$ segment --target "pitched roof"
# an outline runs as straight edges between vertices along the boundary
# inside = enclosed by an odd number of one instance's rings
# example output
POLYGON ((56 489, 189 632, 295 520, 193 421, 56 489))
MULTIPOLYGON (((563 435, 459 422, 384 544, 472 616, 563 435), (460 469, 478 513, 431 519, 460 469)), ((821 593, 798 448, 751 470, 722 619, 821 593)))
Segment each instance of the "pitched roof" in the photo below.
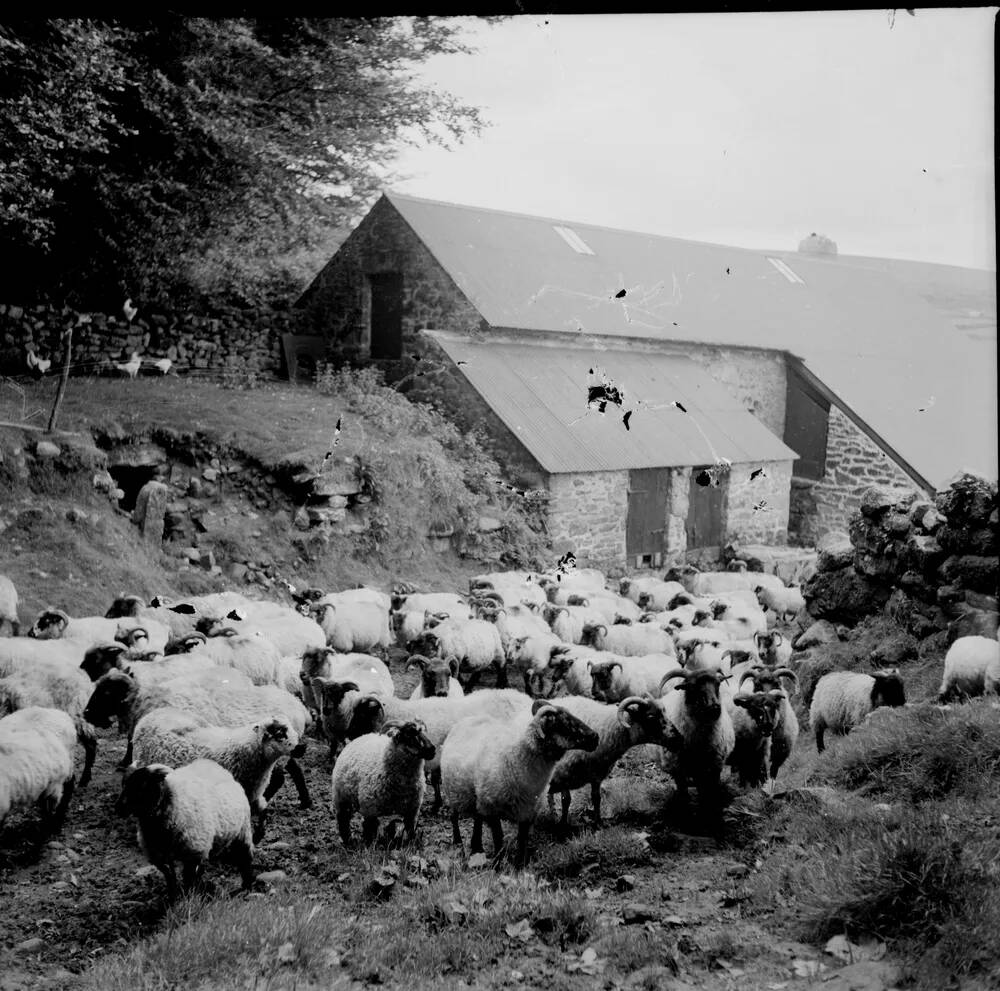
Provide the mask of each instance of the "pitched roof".
POLYGON ((493 327, 560 332, 580 338, 590 334, 784 350, 802 359, 807 367, 925 479, 936 486, 959 469, 968 468, 990 476, 997 475, 996 338, 986 317, 972 334, 944 306, 932 306, 917 290, 927 280, 891 260, 833 257, 749 250, 533 216, 468 207, 388 193, 387 197, 484 318, 493 327))
POLYGON ((550 473, 585 472, 634 468, 711 465, 719 457, 735 462, 758 462, 794 459, 798 454, 777 438, 690 358, 654 352, 610 348, 599 352, 579 346, 481 341, 428 331, 544 469, 550 473), (626 389, 621 407, 609 403, 604 414, 587 407, 591 369, 597 377, 603 369, 612 383, 626 389), (627 429, 623 422, 623 411, 632 410, 627 429))

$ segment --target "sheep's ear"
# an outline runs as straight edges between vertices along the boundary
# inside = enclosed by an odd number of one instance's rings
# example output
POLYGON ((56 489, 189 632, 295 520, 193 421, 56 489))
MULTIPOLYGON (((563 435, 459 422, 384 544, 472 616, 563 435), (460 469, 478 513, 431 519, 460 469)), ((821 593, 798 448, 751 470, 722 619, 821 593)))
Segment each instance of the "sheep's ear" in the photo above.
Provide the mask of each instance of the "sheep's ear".
POLYGON ((426 656, 417 654, 410 657, 405 669, 408 670, 413 667, 418 667, 422 671, 426 671, 427 667, 430 662, 426 656))

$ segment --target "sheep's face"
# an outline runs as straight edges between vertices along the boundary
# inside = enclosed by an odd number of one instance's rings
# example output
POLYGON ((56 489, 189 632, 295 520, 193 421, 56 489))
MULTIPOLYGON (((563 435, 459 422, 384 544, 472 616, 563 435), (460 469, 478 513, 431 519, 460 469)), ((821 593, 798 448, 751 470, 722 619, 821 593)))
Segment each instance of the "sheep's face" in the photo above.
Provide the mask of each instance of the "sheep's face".
POLYGON ((39 616, 28 632, 28 636, 39 639, 57 639, 62 637, 68 624, 68 616, 59 610, 47 609, 39 616))
POLYGON ((109 727, 114 717, 124 715, 125 705, 129 693, 134 684, 133 680, 117 670, 112 670, 100 677, 97 682, 84 710, 84 719, 100 729, 109 727))
POLYGON ((0 616, 0 637, 15 637, 19 635, 20 625, 18 621, 4 616, 0 616))
POLYGON ((311 687, 319 708, 324 725, 334 722, 338 717, 340 708, 348 692, 360 690, 356 682, 348 681, 337 681, 320 677, 311 679, 311 687))
POLYGON ((412 720, 407 722, 386 724, 383 728, 383 732, 390 736, 394 740, 396 745, 407 749, 422 759, 429 760, 435 756, 436 748, 427 735, 425 724, 418 720, 412 720))
POLYGON ((648 592, 641 592, 638 598, 638 604, 641 609, 650 610, 653 608, 653 595, 648 592))
POLYGON ((138 616, 144 604, 142 600, 138 596, 132 595, 127 595, 116 598, 105 614, 105 618, 115 618, 134 617, 138 616))
POLYGON ((329 658, 335 653, 328 647, 315 647, 307 650, 303 653, 300 671, 302 680, 307 683, 327 669, 329 658))
POLYGON ((628 578, 623 578, 619 580, 619 594, 624 597, 627 597, 632 584, 632 580, 628 578))
POLYGON ((275 718, 256 726, 258 737, 263 747, 270 757, 294 756, 299 747, 299 736, 285 719, 275 718))
POLYGON ((373 696, 366 696, 359 699, 354 706, 345 734, 349 740, 369 733, 378 732, 384 718, 384 709, 381 702, 373 696))
POLYGON ((123 816, 128 815, 143 816, 159 814, 169 797, 164 781, 171 768, 161 764, 154 764, 139 768, 132 768, 126 771, 121 792, 115 806, 116 813, 123 816))
POLYGON ((606 634, 606 627, 599 624, 584 624, 582 628, 581 639, 581 645, 587 645, 591 646, 595 645, 602 636, 606 634))
POLYGON ((906 704, 904 684, 897 670, 890 672, 879 672, 874 674, 874 683, 871 696, 873 709, 884 706, 889 707, 900 707, 906 704))
POLYGON ((448 697, 450 686, 450 678, 457 675, 459 668, 459 661, 457 657, 451 656, 446 660, 440 657, 430 658, 420 655, 414 655, 407 666, 414 665, 420 668, 422 690, 425 697, 448 697))
POLYGON ((689 675, 685 681, 677 685, 676 689, 685 692, 685 705, 694 720, 701 722, 711 722, 718 719, 722 710, 719 692, 720 685, 724 677, 719 671, 704 671, 689 675))
POLYGON ((148 646, 149 639, 148 631, 142 627, 125 628, 119 627, 116 631, 114 639, 130 648, 138 646, 148 646))
POLYGON ((599 740, 598 734, 585 723, 567 711, 554 704, 538 700, 533 705, 533 721, 540 741, 542 753, 550 759, 556 759, 569 749, 581 749, 588 752, 594 751, 597 747, 599 740))
POLYGON ((733 700, 734 705, 745 710, 757 727, 762 736, 768 736, 774 731, 780 699, 765 692, 758 692, 750 695, 736 696, 733 700))
POLYGON ((621 704, 619 708, 619 719, 630 729, 632 740, 637 743, 648 743, 662 746, 673 753, 680 750, 683 743, 683 737, 666 717, 661 709, 649 698, 632 697, 621 704))
POLYGON ((712 603, 712 618, 716 620, 722 619, 725 615, 730 605, 722 601, 716 601, 712 603))
POLYGON ((592 681, 591 694, 595 700, 603 702, 616 701, 615 694, 615 677, 616 671, 621 671, 622 665, 615 661, 608 661, 591 664, 589 670, 592 681))
POLYGON ((120 666, 121 658, 126 649, 122 644, 108 644, 91 648, 86 653, 80 668, 95 682, 112 669, 120 666))

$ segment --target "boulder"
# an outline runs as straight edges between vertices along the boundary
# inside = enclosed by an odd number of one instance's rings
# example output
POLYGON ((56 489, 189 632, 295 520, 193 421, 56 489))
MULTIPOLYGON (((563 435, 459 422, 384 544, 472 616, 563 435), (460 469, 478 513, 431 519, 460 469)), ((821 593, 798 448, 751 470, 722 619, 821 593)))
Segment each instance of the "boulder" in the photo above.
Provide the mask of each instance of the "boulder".
POLYGON ((139 491, 133 513, 133 520, 139 527, 143 538, 146 542, 158 544, 163 540, 166 510, 170 494, 170 488, 161 482, 149 481, 139 491))
POLYGON ((961 637, 968 636, 981 636, 996 640, 1000 616, 996 611, 988 611, 973 608, 963 605, 957 617, 948 624, 948 644, 961 637))
POLYGON ((52 460, 59 457, 61 453, 61 448, 56 444, 50 441, 44 440, 38 440, 35 445, 35 454, 39 459, 46 460, 52 460))
POLYGON ((868 518, 880 518, 888 511, 898 506, 909 506, 916 500, 917 496, 906 491, 882 486, 871 486, 862 493, 859 509, 861 514, 868 518), (906 497, 912 495, 909 504, 905 503, 906 497))
POLYGON ((998 586, 998 566, 1000 562, 996 556, 964 555, 953 555, 945 560, 939 568, 939 573, 944 582, 989 595, 996 595, 998 586))
POLYGON ((997 483, 964 471, 948 482, 935 496, 935 504, 938 510, 952 522, 961 520, 971 525, 983 525, 988 523, 991 515, 997 508, 997 483))
POLYGON ((793 640, 792 647, 797 650, 805 650, 822 644, 839 642, 841 638, 836 626, 828 620, 822 619, 814 623, 793 640))
POLYGON ((857 573, 851 566, 831 572, 819 572, 802 588, 810 615, 817 619, 823 619, 853 625, 866 616, 882 609, 889 597, 890 591, 886 586, 857 573))

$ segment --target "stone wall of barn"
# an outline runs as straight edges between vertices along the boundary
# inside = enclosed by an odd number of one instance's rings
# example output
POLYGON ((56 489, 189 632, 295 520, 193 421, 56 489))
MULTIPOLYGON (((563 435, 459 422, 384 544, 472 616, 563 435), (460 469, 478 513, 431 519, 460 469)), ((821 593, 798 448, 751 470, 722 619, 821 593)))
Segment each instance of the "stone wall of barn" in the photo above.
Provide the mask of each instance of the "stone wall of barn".
POLYGON ((553 551, 559 555, 571 550, 576 556, 578 565, 621 569, 625 562, 625 528, 628 509, 628 471, 601 471, 597 472, 557 474, 549 476, 548 484, 549 494, 548 525, 553 551))
POLYGON ((790 490, 793 461, 786 461, 734 464, 729 474, 724 523, 726 542, 736 540, 744 544, 784 545, 787 541, 790 507, 790 490), (751 480, 751 475, 759 469, 763 472, 751 480))
POLYGON ((863 492, 872 485, 911 489, 917 485, 877 444, 862 431, 837 406, 830 406, 825 476, 817 480, 798 478, 792 479, 792 493, 788 526, 790 541, 805 546, 814 546, 819 539, 834 530, 846 531, 851 515, 859 509, 863 492))

